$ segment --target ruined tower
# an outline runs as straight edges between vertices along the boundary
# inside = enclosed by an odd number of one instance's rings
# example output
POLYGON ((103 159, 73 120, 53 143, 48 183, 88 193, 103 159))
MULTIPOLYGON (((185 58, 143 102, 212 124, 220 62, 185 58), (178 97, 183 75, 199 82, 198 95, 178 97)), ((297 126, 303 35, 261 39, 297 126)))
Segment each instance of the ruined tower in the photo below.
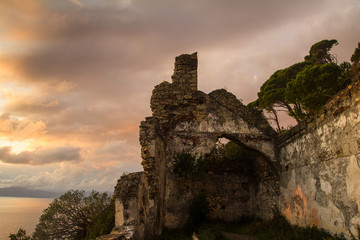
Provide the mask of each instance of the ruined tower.
POLYGON ((172 118, 188 116, 191 109, 190 105, 194 107, 198 104, 199 98, 199 93, 197 87, 197 68, 198 64, 197 53, 191 54, 183 54, 175 58, 175 64, 174 73, 172 76, 172 83, 165 81, 158 85, 154 88, 150 103, 150 106, 153 112, 153 116, 164 123, 169 121, 172 118))
POLYGON ((198 90, 197 85, 197 70, 198 64, 197 53, 194 53, 190 55, 188 54, 184 54, 179 56, 175 58, 175 64, 174 73, 172 77, 172 82, 177 88, 185 91, 188 90, 192 91, 196 91, 198 90))

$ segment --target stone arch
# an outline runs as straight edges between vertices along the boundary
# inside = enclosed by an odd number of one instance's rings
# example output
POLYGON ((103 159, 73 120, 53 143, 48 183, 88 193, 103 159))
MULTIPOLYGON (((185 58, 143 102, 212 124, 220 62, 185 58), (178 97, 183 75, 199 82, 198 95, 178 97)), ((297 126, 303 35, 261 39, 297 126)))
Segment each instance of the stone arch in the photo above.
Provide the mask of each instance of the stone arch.
MULTIPOLYGON (((234 135, 222 132, 221 133, 207 132, 195 132, 190 123, 184 123, 184 126, 171 133, 171 137, 167 138, 167 167, 166 181, 164 188, 169 190, 164 196, 167 200, 164 209, 168 210, 167 214, 168 218, 180 225, 184 223, 186 213, 188 206, 185 204, 200 191, 204 191, 208 193, 208 197, 211 205, 211 212, 210 216, 214 219, 222 219, 228 221, 233 221, 245 216, 270 218, 276 202, 276 196, 278 192, 278 165, 261 152, 244 144, 234 135), (225 138, 230 140, 245 149, 251 151, 254 157, 246 159, 236 159, 235 162, 228 162, 223 165, 215 165, 215 169, 210 167, 205 174, 202 172, 195 172, 195 177, 179 177, 172 174, 172 166, 176 161, 176 155, 183 151, 191 153, 198 159, 202 159, 202 161, 207 161, 207 155, 212 152, 219 138, 225 138), (189 131, 180 131, 186 126, 189 131), (179 199, 183 199, 183 203, 179 205, 179 199)), ((165 227, 171 227, 170 222, 165 221, 165 227)))
POLYGON ((259 140, 260 139, 256 140, 252 139, 250 140, 244 141, 244 137, 239 138, 237 134, 233 134, 225 133, 221 135, 217 138, 224 138, 234 142, 244 148, 251 150, 256 153, 260 154, 268 163, 270 165, 274 168, 278 168, 279 163, 277 159, 277 155, 272 141, 267 141, 263 139, 259 140), (260 142, 263 141, 262 143, 260 142))
POLYGON ((260 152, 269 160, 274 163, 277 163, 277 154, 275 145, 276 139, 276 133, 268 123, 260 112, 249 108, 244 105, 232 94, 223 89, 212 92, 207 95, 197 90, 198 99, 201 99, 202 104, 193 104, 190 112, 185 108, 181 115, 172 119, 172 126, 169 132, 173 137, 178 140, 173 148, 177 151, 181 151, 180 147, 196 154, 203 154, 209 151, 209 146, 213 146, 219 137, 225 137, 256 151, 260 152))
POLYGON ((278 191, 277 183, 279 180, 279 165, 257 150, 248 147, 234 137, 225 134, 218 137, 218 139, 228 139, 229 141, 224 145, 220 145, 220 148, 225 148, 227 144, 238 145, 246 154, 237 158, 229 158, 221 165, 216 165, 217 170, 212 170, 211 174, 202 178, 198 187, 195 180, 195 188, 203 190, 208 193, 211 200, 212 208, 210 215, 213 219, 221 219, 227 221, 234 221, 246 216, 254 217, 269 218, 272 216, 276 201, 275 201, 278 191))
POLYGON ((165 175, 166 184, 159 188, 168 189, 164 196, 167 200, 164 209, 168 209, 168 219, 172 219, 172 223, 165 221, 165 226, 169 227, 182 224, 182 220, 186 219, 179 212, 186 212, 187 206, 178 204, 177 199, 188 195, 188 202, 201 188, 208 193, 213 206, 212 217, 231 221, 246 216, 252 216, 271 217, 276 201, 278 175, 278 164, 275 145, 275 133, 260 113, 246 107, 232 94, 223 89, 207 94, 197 91, 195 96, 201 99, 201 104, 190 105, 186 108, 181 108, 182 112, 178 110, 178 117, 174 114, 168 122, 163 122, 166 127, 166 133, 162 139, 166 145, 165 151, 167 171, 165 175), (170 187, 182 181, 172 174, 172 167, 176 161, 176 155, 184 151, 192 154, 198 158, 205 156, 211 152, 219 138, 227 138, 243 148, 251 151, 259 158, 254 162, 245 161, 236 165, 244 170, 245 174, 239 174, 233 171, 222 174, 208 172, 198 183, 196 179, 189 184, 188 191, 170 187), (221 201, 218 199, 226 199, 221 201))
POLYGON ((230 141, 232 141, 244 148, 254 152, 256 154, 261 155, 261 156, 266 163, 267 166, 269 171, 271 171, 272 172, 268 174, 270 174, 274 177, 278 175, 280 166, 278 160, 277 162, 275 157, 275 159, 271 158, 266 154, 258 149, 252 148, 252 147, 248 145, 243 143, 243 142, 232 135, 224 134, 220 136, 219 135, 218 139, 223 138, 227 139, 230 141))
POLYGON ((240 144, 242 144, 247 147, 258 151, 264 155, 273 162, 277 162, 277 156, 275 144, 276 133, 264 117, 261 111, 247 107, 231 93, 223 89, 219 89, 209 93, 210 100, 209 104, 212 111, 211 116, 215 120, 211 121, 206 121, 211 124, 210 129, 214 129, 218 135, 236 141, 240 144))

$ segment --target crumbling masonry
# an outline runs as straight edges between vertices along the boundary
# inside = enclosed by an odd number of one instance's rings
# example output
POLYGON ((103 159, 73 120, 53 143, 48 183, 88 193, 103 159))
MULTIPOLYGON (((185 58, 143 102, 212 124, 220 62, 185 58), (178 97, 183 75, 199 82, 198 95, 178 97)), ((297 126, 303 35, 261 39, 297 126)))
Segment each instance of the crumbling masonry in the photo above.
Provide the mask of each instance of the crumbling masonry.
POLYGON ((154 88, 151 100, 152 117, 148 117, 140 126, 140 138, 143 172, 131 173, 120 178, 115 189, 116 203, 116 229, 121 229, 125 239, 133 239, 142 240, 161 233, 164 228, 179 228, 187 221, 189 204, 194 195, 206 190, 211 206, 210 218, 228 221, 235 220, 243 216, 271 217, 273 208, 279 208, 291 222, 301 225, 314 225, 325 228, 334 233, 348 234, 355 231, 356 224, 360 224, 360 164, 359 83, 352 84, 331 101, 319 116, 304 123, 280 138, 269 125, 260 112, 246 107, 232 94, 222 89, 206 94, 197 90, 197 54, 186 54, 176 57, 172 83, 164 82, 154 88), (179 153, 185 151, 199 157, 209 153, 216 145, 220 137, 231 140, 245 148, 254 150, 257 154, 255 163, 245 160, 240 164, 244 171, 219 174, 210 172, 200 180, 176 176, 173 171, 175 156, 179 153))

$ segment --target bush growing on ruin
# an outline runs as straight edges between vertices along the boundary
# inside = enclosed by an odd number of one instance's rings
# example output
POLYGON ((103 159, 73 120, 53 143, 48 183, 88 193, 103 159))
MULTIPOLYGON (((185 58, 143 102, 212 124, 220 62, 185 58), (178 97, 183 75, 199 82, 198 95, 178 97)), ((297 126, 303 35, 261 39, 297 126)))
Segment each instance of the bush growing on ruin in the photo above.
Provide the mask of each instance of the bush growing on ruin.
POLYGON ((230 171, 235 173, 239 172, 244 171, 244 159, 248 163, 252 164, 252 163, 258 155, 257 153, 251 150, 241 146, 233 141, 229 141, 228 143, 220 145, 214 148, 210 153, 206 155, 198 161, 198 170, 204 170, 207 172, 211 171, 212 172, 217 172, 221 173, 230 171), (200 167, 201 164, 206 165, 201 168, 200 167))
POLYGON ((196 231, 197 232, 202 224, 207 220, 207 216, 210 210, 209 203, 207 199, 207 196, 205 192, 200 192, 200 193, 196 195, 193 199, 190 204, 189 211, 189 218, 187 224, 188 228, 192 231, 196 231))
POLYGON ((191 154, 187 152, 183 151, 184 152, 179 153, 175 156, 175 160, 173 168, 174 173, 179 176, 186 177, 188 177, 192 175, 194 171, 195 164, 196 158, 191 154))
POLYGON ((191 154, 187 152, 183 152, 176 154, 174 163, 173 167, 173 171, 177 177, 198 177, 203 178, 208 172, 219 173, 226 172, 230 172, 237 173, 247 171, 254 165, 259 154, 254 151, 241 146, 233 141, 229 141, 228 143, 219 145, 214 147, 211 152, 202 156, 198 158, 191 154), (245 159, 246 165, 244 162, 245 159))

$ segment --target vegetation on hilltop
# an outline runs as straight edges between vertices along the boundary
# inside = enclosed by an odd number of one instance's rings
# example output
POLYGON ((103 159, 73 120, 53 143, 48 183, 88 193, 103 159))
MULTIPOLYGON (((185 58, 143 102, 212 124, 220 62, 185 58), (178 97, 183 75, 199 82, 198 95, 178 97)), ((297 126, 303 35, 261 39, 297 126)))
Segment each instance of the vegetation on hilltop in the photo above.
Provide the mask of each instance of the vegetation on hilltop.
POLYGON ((330 53, 332 47, 338 45, 338 41, 334 39, 330 40, 323 40, 314 44, 309 51, 309 55, 305 56, 303 61, 292 65, 284 69, 279 70, 272 74, 270 77, 261 87, 256 100, 248 104, 248 106, 265 110, 272 115, 271 119, 274 120, 279 133, 281 129, 278 114, 279 111, 285 111, 298 122, 317 113, 330 98, 343 89, 352 81, 359 79, 359 73, 360 43, 351 58, 352 63, 344 62, 339 65, 337 63, 336 57, 330 53))

